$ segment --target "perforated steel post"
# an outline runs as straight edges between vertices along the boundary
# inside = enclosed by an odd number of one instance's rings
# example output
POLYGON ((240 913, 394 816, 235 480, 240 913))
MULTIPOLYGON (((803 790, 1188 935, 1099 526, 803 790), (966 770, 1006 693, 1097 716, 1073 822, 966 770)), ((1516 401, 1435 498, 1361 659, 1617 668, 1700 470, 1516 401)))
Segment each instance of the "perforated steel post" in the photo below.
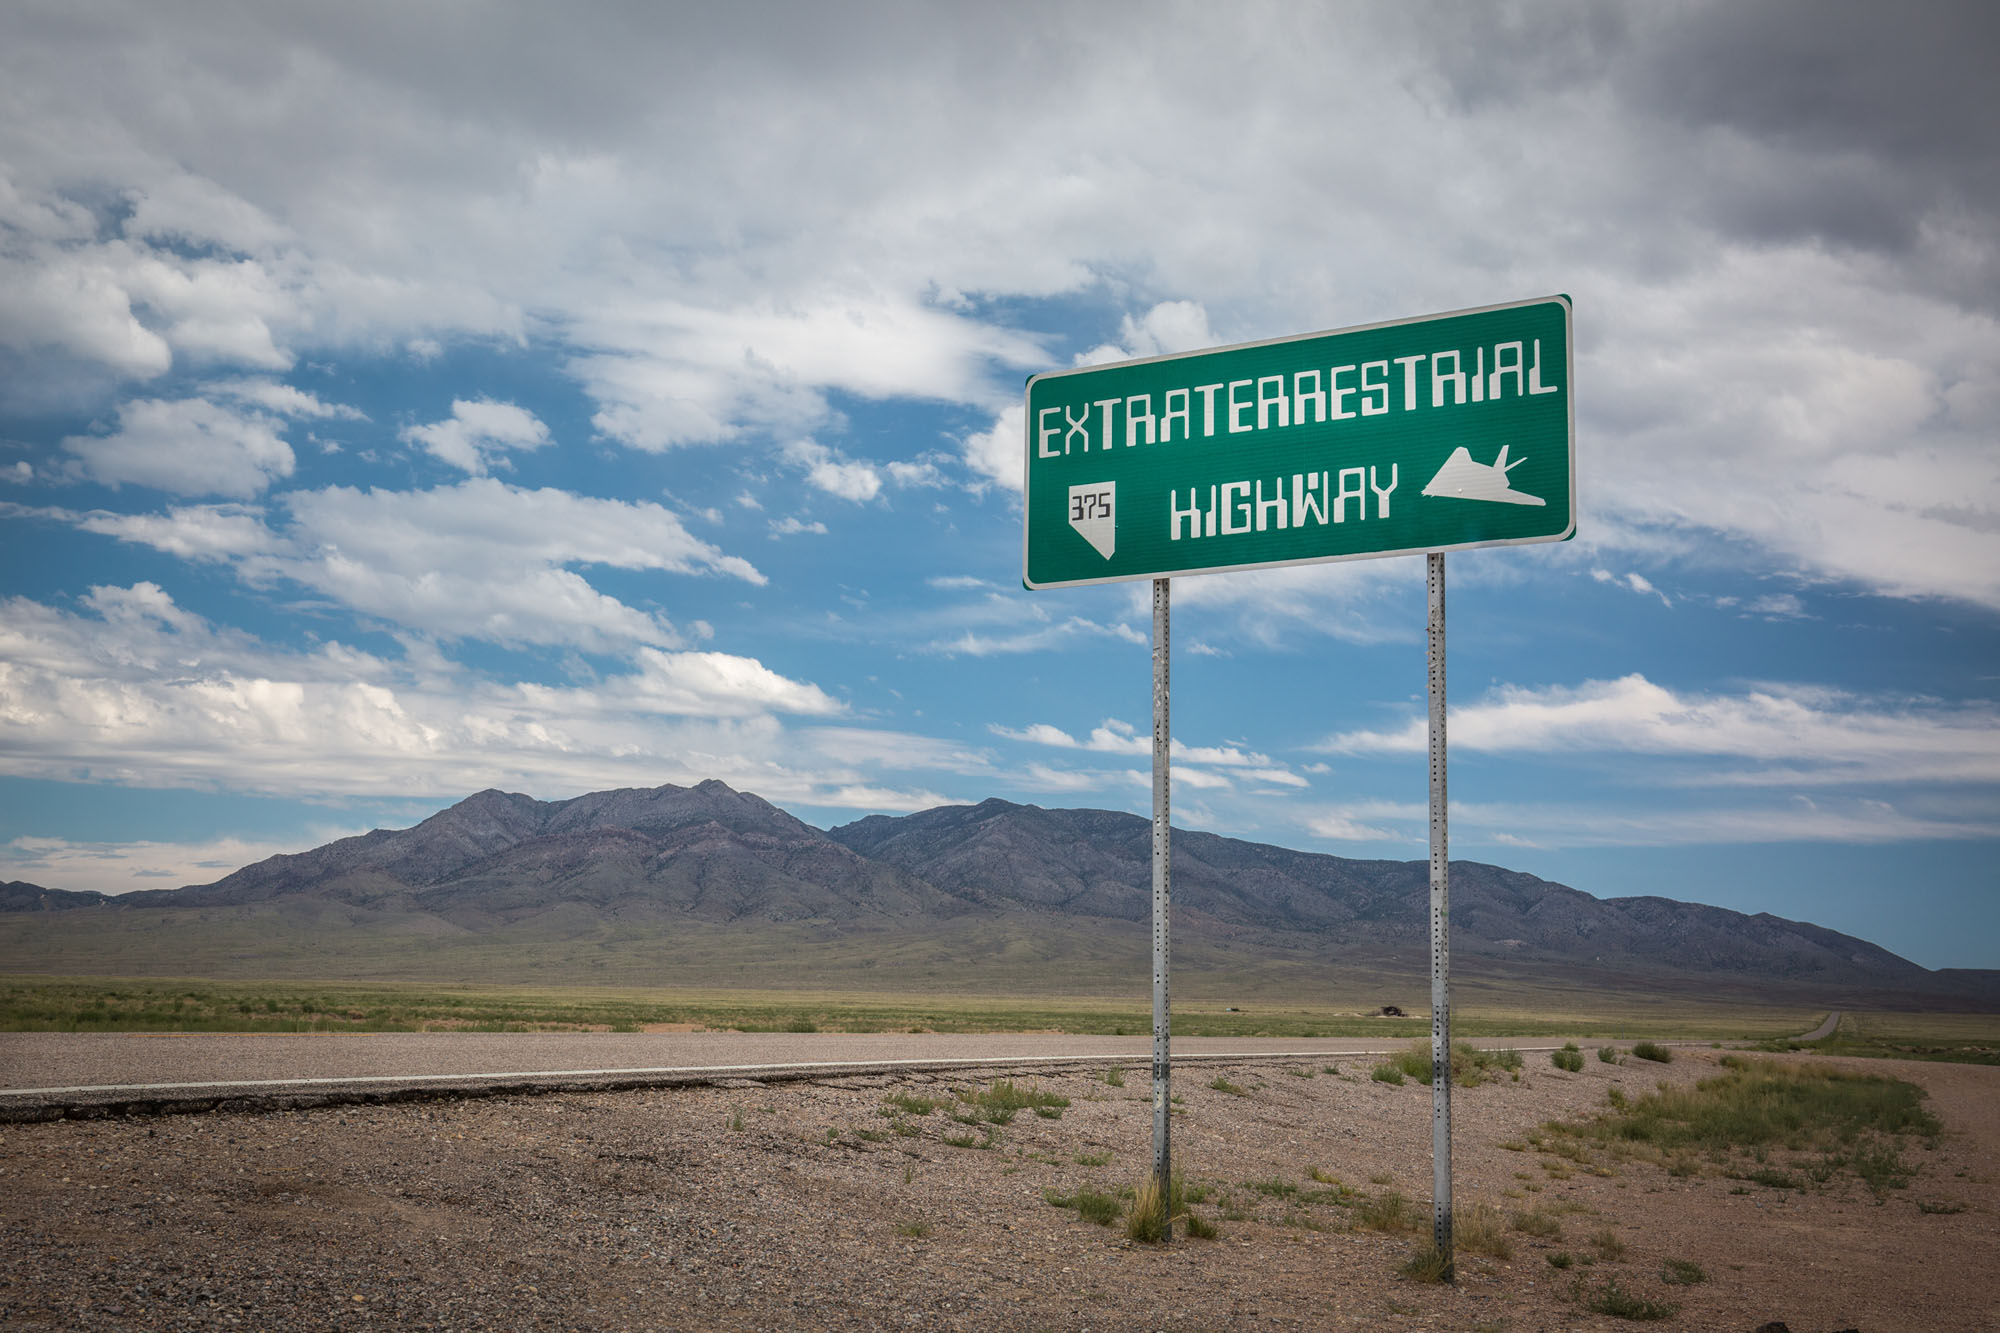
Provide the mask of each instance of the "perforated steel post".
POLYGON ((1449 919, 1445 634, 1445 555, 1441 552, 1427 553, 1428 630, 1429 791, 1432 1058, 1434 1189, 1434 1244, 1443 1261, 1445 1281, 1453 1280, 1451 1141, 1451 1064, 1449 994, 1449 919))
POLYGON ((1152 835, 1153 1049, 1152 1059, 1153 1133, 1153 1173, 1165 1201, 1171 1199, 1170 1110, 1170 1012, 1169 989, 1170 938, 1169 931, 1170 887, 1170 579, 1153 579, 1153 822, 1152 835))

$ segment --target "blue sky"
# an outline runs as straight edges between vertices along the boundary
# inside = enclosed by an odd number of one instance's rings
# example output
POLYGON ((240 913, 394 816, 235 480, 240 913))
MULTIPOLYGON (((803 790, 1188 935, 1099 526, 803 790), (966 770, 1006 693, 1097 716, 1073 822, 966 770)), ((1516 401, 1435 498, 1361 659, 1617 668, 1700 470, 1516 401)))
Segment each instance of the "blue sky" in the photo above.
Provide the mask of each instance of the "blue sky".
MULTIPOLYGON (((985 798, 1145 810, 1150 676, 1144 583, 1029 593, 1020 588, 1021 386, 1035 372, 1568 292, 1574 301, 1579 530, 1573 542, 1450 557, 1453 850, 1609 895, 1652 893, 1820 921, 1937 966, 2000 966, 2000 145, 1989 92, 2000 28, 1987 6, 1759 5, 965 7, 348 5, 331 10, 30 2, 0 19, 0 877, 113 892, 212 879, 251 859, 426 814, 488 785, 541 796, 719 777, 820 824, 985 798)), ((1185 825, 1349 856, 1424 855, 1422 562, 1411 557, 1175 581, 1176 814, 1185 825)))

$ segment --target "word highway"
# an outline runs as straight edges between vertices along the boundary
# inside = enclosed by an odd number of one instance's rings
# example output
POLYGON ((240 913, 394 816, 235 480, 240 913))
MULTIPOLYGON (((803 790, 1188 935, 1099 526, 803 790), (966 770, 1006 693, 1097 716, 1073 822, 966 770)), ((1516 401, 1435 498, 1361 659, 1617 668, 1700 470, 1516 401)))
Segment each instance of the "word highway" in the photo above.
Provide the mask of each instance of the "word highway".
POLYGON ((1291 475, 1289 498, 1283 477, 1275 479, 1268 497, 1261 478, 1209 485, 1204 506, 1199 487, 1188 488, 1185 508, 1178 488, 1169 492, 1170 538, 1226 536, 1274 528, 1279 530, 1347 521, 1351 513, 1356 521, 1368 518, 1367 494, 1374 493, 1377 518, 1389 518, 1391 497, 1399 482, 1399 466, 1392 463, 1384 486, 1374 465, 1291 475))

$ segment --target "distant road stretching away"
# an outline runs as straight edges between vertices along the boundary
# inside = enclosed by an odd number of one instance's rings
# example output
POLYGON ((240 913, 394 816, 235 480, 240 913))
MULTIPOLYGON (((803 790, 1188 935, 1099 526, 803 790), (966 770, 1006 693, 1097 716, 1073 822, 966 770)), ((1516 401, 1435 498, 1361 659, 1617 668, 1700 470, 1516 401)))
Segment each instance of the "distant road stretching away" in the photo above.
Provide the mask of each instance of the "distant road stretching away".
MULTIPOLYGON (((616 1087, 742 1079, 814 1077, 992 1066, 1126 1063, 1142 1069, 1151 1061, 1149 1037, 1044 1034, 772 1033, 703 1032, 699 1033, 455 1033, 190 1034, 0 1033, 0 1113, 29 1106, 76 1106, 300 1097, 371 1099, 386 1093, 603 1085, 616 1087)), ((1409 1044, 1396 1038, 1247 1038, 1181 1037, 1172 1043, 1175 1060, 1207 1061, 1228 1058, 1348 1058, 1386 1054, 1409 1044)), ((1473 1044, 1539 1052, 1558 1048, 1563 1038, 1480 1038, 1473 1044)), ((1807 1039, 1830 1035, 1840 1018, 1835 1011, 1807 1039)))

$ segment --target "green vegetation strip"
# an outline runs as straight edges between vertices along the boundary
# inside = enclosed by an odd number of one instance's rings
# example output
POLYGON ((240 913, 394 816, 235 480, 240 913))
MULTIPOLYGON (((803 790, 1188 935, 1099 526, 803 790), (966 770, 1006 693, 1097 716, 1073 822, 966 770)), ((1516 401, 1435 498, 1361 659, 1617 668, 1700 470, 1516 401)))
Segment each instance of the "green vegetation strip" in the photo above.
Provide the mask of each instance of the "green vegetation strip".
POLYGON ((1844 1015, 1832 1036, 1816 1041, 1775 1038, 1759 1042, 1755 1049, 1772 1052, 1808 1052, 1830 1056, 1901 1059, 1986 1065, 2000 1064, 2000 1018, 1986 1015, 1844 1015))
POLYGON ((1547 1124, 1547 1133, 1657 1158, 1679 1174, 1691 1174, 1698 1154, 1728 1175, 1773 1187, 1800 1188, 1807 1181, 1824 1185, 1837 1171, 1852 1171, 1877 1193, 1906 1184, 1913 1172, 1901 1159, 1901 1142, 1914 1135, 1934 1143, 1943 1130, 1939 1119, 1924 1106, 1924 1090, 1904 1080, 1820 1066, 1749 1060, 1731 1055, 1726 1073, 1686 1087, 1665 1087, 1629 1102, 1618 1088, 1609 1093, 1611 1109, 1586 1122, 1547 1124), (1791 1153, 1789 1161, 1773 1162, 1772 1153, 1791 1153))
MULTIPOLYGON (((1454 1043, 1451 1054, 1452 1081, 1456 1086, 1469 1087, 1488 1081, 1497 1081, 1505 1075, 1517 1078, 1524 1061, 1519 1052, 1511 1049, 1490 1050, 1478 1049, 1463 1043, 1454 1043)), ((1413 1044, 1375 1067, 1370 1073, 1373 1080, 1400 1086, 1407 1077, 1427 1086, 1433 1082, 1432 1054, 1428 1043, 1413 1044)))
MULTIPOLYGON (((1150 1016, 1142 1001, 1127 1005, 1097 997, 1038 997, 1032 1000, 959 995, 757 990, 680 990, 601 987, 512 987, 429 982, 143 979, 15 974, 0 979, 0 1031, 195 1031, 234 1032, 389 1031, 636 1031, 659 1027, 772 1032, 1044 1032, 1136 1036, 1150 1032, 1150 1016)), ((1455 1011, 1454 1026, 1463 1036, 1640 1034, 1748 1041, 1806 1029, 1814 1016, 1790 1009, 1703 1007, 1638 1015, 1612 1002, 1601 1011, 1533 1012, 1511 1004, 1486 1010, 1470 1004, 1455 1011)), ((1177 1008, 1172 1025, 1175 1036, 1410 1039, 1429 1030, 1424 1017, 1385 1018, 1327 1008, 1189 1003, 1177 1008)))

